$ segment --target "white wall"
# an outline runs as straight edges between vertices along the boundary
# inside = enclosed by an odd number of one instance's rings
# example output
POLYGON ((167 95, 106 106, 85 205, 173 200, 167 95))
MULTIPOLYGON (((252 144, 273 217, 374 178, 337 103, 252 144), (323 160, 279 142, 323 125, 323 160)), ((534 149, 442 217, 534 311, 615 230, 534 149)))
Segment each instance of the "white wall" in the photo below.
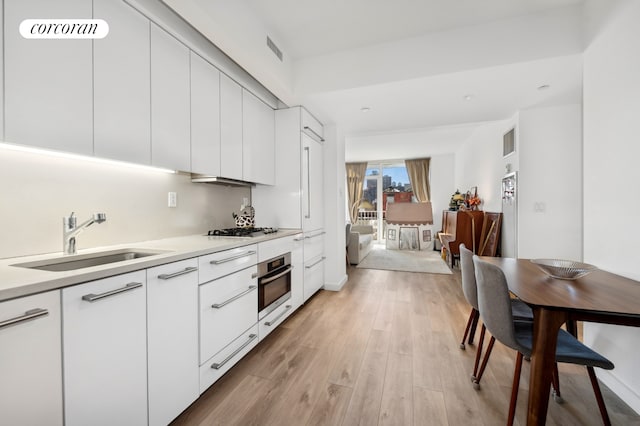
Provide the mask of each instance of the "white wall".
POLYGON ((107 216, 107 222, 92 225, 77 237, 78 249, 184 235, 205 233, 209 229, 235 226, 231 211, 238 211, 243 197, 250 197, 250 189, 190 183, 190 175, 167 174, 108 164, 102 164, 38 154, 0 149, 0 187, 3 198, 0 210, 0 221, 3 225, 0 258, 20 256, 62 251, 62 218, 75 211, 79 225, 96 212, 104 212, 107 216), (178 207, 167 208, 167 195, 169 191, 177 192, 178 207))
MULTIPOLYGON (((485 211, 498 212, 502 211, 501 196, 501 180, 505 173, 505 162, 514 163, 511 157, 505 161, 502 156, 502 145, 503 135, 513 127, 513 120, 506 120, 497 122, 488 123, 478 128, 456 152, 455 163, 455 189, 459 189, 463 193, 473 186, 477 186, 478 196, 482 199, 481 209, 485 211)), ((452 191, 447 201, 449 201, 452 191)))
POLYGON ((518 122, 518 155, 519 163, 518 186, 518 257, 529 258, 558 258, 582 261, 582 109, 580 104, 534 108, 520 111, 518 122))
POLYGON ((442 211, 447 210, 451 195, 455 192, 454 182, 455 154, 444 154, 431 157, 430 166, 430 185, 434 224, 433 231, 434 238, 436 233, 442 229, 442 211))
POLYGON ((345 180, 344 153, 345 137, 335 125, 326 125, 324 129, 324 163, 325 167, 324 174, 324 195, 325 205, 324 216, 325 220, 324 227, 326 232, 324 240, 325 246, 324 252, 326 257, 324 274, 325 278, 324 288, 328 290, 340 290, 347 280, 345 254, 346 241, 345 228, 345 216, 346 212, 345 205, 345 180))
MULTIPOLYGON (((640 65, 640 51, 637 44, 640 39, 640 2, 628 1, 621 4, 587 49, 584 58, 584 260, 599 267, 633 279, 640 280, 638 241, 640 237, 640 228, 635 226, 640 208, 640 200, 634 187, 640 180, 638 132, 638 118, 640 114, 640 81, 637 76, 640 65)), ((609 372, 598 371, 598 376, 627 403, 640 413, 640 371, 637 366, 640 337, 640 329, 584 323, 585 342, 615 362, 616 368, 609 372)))

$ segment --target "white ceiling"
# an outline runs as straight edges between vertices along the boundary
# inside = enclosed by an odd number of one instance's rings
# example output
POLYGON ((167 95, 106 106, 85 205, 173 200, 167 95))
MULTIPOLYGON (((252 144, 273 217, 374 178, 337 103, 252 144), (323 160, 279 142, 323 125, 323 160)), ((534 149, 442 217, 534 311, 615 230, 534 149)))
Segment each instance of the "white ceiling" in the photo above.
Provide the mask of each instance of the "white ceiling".
POLYGON ((581 101, 583 34, 583 0, 211 0, 163 0, 288 105, 303 104, 324 123, 338 125, 347 137, 346 155, 348 160, 354 160, 351 149, 366 142, 379 158, 401 158, 405 153, 396 151, 384 152, 390 140, 380 135, 396 138, 402 133, 423 133, 424 149, 434 150, 435 143, 452 150, 478 126, 488 121, 508 119, 521 109, 544 105, 581 101), (266 47, 267 34, 284 53, 284 62, 278 61, 266 47), (368 113, 361 113, 362 106, 372 108, 368 113), (546 90, 537 90, 541 85, 549 85, 546 90), (462 131, 450 131, 458 125, 462 131))

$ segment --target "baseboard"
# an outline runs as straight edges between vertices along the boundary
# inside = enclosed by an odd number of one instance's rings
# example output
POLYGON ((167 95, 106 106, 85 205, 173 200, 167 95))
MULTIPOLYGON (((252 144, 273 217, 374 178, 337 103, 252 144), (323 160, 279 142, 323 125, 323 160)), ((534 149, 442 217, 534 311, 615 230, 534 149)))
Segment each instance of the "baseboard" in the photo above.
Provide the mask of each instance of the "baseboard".
POLYGON ((598 378, 608 387, 621 399, 638 414, 640 414, 640 396, 632 389, 618 378, 612 372, 595 368, 598 378))
POLYGON ((348 275, 345 274, 340 280, 339 282, 335 283, 331 283, 325 282, 324 287, 325 290, 332 291, 340 291, 346 283, 348 280, 348 275))

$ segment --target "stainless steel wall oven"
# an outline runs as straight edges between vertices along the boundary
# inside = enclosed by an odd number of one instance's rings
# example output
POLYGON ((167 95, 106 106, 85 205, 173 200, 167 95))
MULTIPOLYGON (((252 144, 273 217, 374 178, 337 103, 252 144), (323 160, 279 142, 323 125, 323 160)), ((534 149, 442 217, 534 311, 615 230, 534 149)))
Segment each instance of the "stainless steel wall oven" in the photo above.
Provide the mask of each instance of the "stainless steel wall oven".
POLYGON ((291 253, 286 253, 258 264, 258 313, 259 319, 262 319, 291 297, 291 272, 292 268, 291 261, 291 253))

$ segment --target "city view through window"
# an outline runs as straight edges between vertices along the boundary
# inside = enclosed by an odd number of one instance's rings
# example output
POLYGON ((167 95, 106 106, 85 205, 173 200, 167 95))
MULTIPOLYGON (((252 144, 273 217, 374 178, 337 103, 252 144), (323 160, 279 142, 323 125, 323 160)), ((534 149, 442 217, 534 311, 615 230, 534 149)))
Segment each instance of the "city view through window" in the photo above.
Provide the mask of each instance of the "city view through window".
POLYGON ((411 202, 413 199, 413 194, 410 182, 405 165, 403 163, 392 165, 369 165, 367 169, 363 189, 363 197, 359 207, 358 218, 358 223, 370 225, 374 226, 376 236, 384 236, 384 221, 387 203, 392 202, 411 202))

